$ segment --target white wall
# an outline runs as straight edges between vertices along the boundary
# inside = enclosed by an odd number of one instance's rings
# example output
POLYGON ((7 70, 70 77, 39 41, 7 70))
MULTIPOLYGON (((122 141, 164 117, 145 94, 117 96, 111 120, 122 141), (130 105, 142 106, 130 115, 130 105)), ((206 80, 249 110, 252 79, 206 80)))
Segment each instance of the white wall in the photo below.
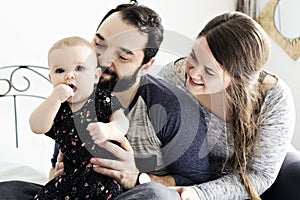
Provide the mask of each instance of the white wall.
MULTIPOLYGON (((1 1, 0 6, 0 23, 1 27, 0 48, 0 66, 15 65, 32 65, 47 66, 47 51, 54 42, 61 38, 73 35, 81 36, 91 41, 100 20, 108 10, 120 3, 126 3, 128 0, 115 0, 111 1, 97 0, 82 1, 76 0, 46 0, 42 1, 38 0, 11 0, 9 1, 1 1)), ((140 0, 139 2, 152 8, 160 14, 165 28, 188 39, 193 39, 209 19, 216 15, 226 11, 233 11, 235 0, 228 1, 220 0, 188 0, 184 1, 164 0, 140 0)), ((273 53, 268 68, 272 71, 280 75, 290 86, 295 98, 295 102, 299 102, 300 95, 296 85, 297 76, 299 61, 294 61, 287 56, 280 48, 277 44, 273 42, 273 53)), ((177 56, 175 52, 171 53, 166 49, 159 52, 156 64, 162 66, 177 56)), ((0 159, 4 159, 4 152, 14 147, 14 144, 2 142, 0 148, 0 159)), ((299 136, 300 124, 298 121, 293 142, 295 146, 300 149, 299 136)), ((3 131, 3 125, 0 121, 1 137, 0 141, 7 138, 3 135, 10 131, 14 134, 12 128, 3 131)), ((47 139, 43 147, 50 148, 47 152, 51 157, 52 145, 47 139)), ((46 173, 48 169, 48 164, 44 164, 41 170, 46 173)), ((38 156, 40 160, 44 156, 42 151, 38 156)), ((1 107, 1 113, 8 111, 1 107)), ((29 125, 24 125, 27 130, 29 125)), ((299 111, 300 105, 296 105, 299 111)), ((25 119, 29 116, 24 115, 25 119)), ((32 164, 36 158, 33 158, 32 164)))
MULTIPOLYGON (((95 31, 100 21, 106 12, 120 3, 127 3, 127 0, 115 0, 111 1, 97 0, 82 1, 76 0, 47 0, 43 1, 35 0, 13 0, 0 3, 0 22, 1 26, 0 49, 2 55, 0 58, 0 65, 25 64, 33 64, 46 66, 46 53, 52 44, 63 37, 74 35, 78 35, 90 40, 92 39, 95 31)), ((218 13, 233 9, 233 4, 231 1, 213 0, 211 1, 197 0, 177 1, 165 0, 140 0, 139 2, 152 8, 158 12, 162 17, 165 28, 182 34, 193 39, 206 21, 213 16, 218 13)))

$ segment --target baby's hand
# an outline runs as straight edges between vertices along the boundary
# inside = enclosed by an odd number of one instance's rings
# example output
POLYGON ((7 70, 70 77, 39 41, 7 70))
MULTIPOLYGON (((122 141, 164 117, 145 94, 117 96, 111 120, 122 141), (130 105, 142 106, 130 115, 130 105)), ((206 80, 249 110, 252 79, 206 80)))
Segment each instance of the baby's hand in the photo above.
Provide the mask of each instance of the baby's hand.
POLYGON ((97 123, 92 123, 88 124, 87 129, 89 131, 90 135, 94 141, 94 143, 98 144, 102 142, 107 140, 108 138, 109 125, 105 123, 99 122, 95 122, 97 123))
POLYGON ((61 103, 65 102, 67 99, 73 96, 74 96, 74 92, 72 88, 68 85, 64 84, 59 84, 59 85, 55 87, 52 93, 52 97, 53 96, 58 99, 61 103))

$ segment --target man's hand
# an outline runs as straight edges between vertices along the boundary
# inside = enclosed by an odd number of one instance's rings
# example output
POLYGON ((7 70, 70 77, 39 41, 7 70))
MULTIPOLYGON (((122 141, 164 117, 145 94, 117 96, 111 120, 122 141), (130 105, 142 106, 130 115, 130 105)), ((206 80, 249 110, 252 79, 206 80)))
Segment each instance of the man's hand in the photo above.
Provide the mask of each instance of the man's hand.
POLYGON ((56 177, 62 175, 64 172, 64 167, 63 158, 63 154, 60 150, 57 157, 57 160, 55 168, 54 177, 56 177))
POLYGON ((179 187, 169 187, 169 188, 174 190, 178 192, 181 198, 181 200, 199 200, 199 197, 197 191, 192 187, 187 187, 189 186, 184 187, 180 186, 182 187, 177 186, 179 187))
POLYGON ((94 171, 111 177, 117 180, 122 187, 126 189, 130 189, 134 187, 136 183, 139 171, 136 166, 134 156, 133 150, 128 141, 124 136, 124 140, 120 143, 121 147, 108 141, 106 141, 98 145, 103 148, 110 152, 117 157, 117 160, 104 159, 98 158, 91 158, 91 162, 94 166, 94 171))

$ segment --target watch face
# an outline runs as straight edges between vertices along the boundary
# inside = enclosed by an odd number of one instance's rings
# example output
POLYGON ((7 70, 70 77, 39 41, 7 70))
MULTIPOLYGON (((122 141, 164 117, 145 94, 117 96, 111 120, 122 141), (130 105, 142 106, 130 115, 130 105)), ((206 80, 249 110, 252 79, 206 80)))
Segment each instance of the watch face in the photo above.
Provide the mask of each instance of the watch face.
POLYGON ((151 180, 150 176, 146 173, 140 173, 138 179, 139 180, 139 184, 148 183, 146 182, 151 182, 151 180))

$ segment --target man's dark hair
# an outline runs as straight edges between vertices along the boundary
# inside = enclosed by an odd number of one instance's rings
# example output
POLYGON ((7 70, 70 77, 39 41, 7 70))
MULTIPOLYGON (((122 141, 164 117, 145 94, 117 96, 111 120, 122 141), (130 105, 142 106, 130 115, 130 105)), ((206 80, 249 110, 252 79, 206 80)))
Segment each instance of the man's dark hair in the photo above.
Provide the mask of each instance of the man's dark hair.
POLYGON ((130 1, 133 3, 125 4, 120 4, 115 8, 110 10, 104 17, 97 28, 96 32, 104 21, 112 14, 116 12, 119 12, 121 16, 123 21, 127 23, 136 27, 142 33, 146 33, 148 36, 148 40, 146 46, 144 50, 144 58, 142 64, 149 62, 149 60, 155 56, 158 50, 163 39, 163 27, 161 23, 161 19, 159 15, 154 11, 146 6, 138 5, 137 1, 130 1))

